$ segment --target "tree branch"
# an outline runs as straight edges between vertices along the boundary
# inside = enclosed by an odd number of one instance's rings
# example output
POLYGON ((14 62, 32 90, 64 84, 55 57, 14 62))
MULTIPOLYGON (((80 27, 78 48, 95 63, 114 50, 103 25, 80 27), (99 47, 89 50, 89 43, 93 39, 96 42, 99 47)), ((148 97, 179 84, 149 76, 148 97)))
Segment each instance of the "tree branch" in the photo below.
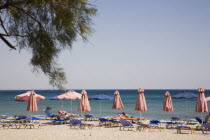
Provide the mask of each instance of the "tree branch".
POLYGON ((29 13, 23 9, 20 8, 14 5, 11 5, 11 7, 13 7, 21 11, 27 15, 32 19, 37 22, 41 29, 42 25, 41 22, 40 22, 29 13))
POLYGON ((1 18, 0 16, 0 22, 3 29, 8 36, 8 33, 5 27, 4 28, 4 24, 1 18))
POLYGON ((15 34, 6 34, 0 33, 0 35, 8 37, 14 36, 15 37, 27 37, 27 35, 23 35, 15 34))
POLYGON ((16 2, 12 2, 10 3, 10 0, 8 0, 5 4, 1 5, 0 6, 0 10, 3 9, 5 9, 9 7, 10 5, 11 7, 11 4, 16 5, 20 5, 26 3, 30 3, 31 1, 30 0, 26 1, 26 0, 16 2))
POLYGON ((8 45, 8 47, 10 47, 12 49, 16 50, 16 48, 5 38, 4 37, 4 36, 0 34, 0 39, 1 37, 2 41, 6 42, 4 43, 8 45))

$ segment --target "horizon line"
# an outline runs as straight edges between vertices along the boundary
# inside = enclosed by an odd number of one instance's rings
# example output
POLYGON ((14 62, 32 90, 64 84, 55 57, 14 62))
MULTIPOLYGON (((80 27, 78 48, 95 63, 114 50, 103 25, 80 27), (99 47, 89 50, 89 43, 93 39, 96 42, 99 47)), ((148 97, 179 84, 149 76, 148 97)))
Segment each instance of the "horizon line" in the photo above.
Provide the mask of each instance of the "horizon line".
MULTIPOLYGON (((138 90, 138 88, 123 88, 113 89, 114 88, 107 89, 109 88, 104 89, 100 88, 102 89, 98 88, 93 89, 91 88, 84 89, 82 88, 77 88, 73 89, 64 89, 67 90, 138 90)), ((173 88, 168 88, 162 89, 164 88, 159 89, 153 88, 155 89, 149 88, 143 88, 146 90, 196 90, 199 88, 195 89, 191 88, 193 89, 187 89, 175 88, 177 89, 173 88)), ((0 91, 3 90, 30 90, 28 91, 33 90, 60 90, 58 89, 0 89, 0 91)), ((210 90, 210 89, 204 89, 206 90, 210 90)))

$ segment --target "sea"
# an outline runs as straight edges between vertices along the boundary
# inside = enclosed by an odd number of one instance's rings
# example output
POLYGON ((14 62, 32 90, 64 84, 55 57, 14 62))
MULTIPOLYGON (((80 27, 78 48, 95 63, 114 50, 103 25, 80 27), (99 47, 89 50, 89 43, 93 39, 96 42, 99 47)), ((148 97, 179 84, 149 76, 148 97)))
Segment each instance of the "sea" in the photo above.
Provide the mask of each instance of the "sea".
MULTIPOLYGON (((138 94, 138 89, 119 89, 120 94, 124 107, 123 109, 112 109, 113 100, 90 100, 91 111, 87 112, 78 112, 78 106, 80 101, 79 99, 75 100, 50 100, 50 98, 59 95, 64 92, 57 90, 34 90, 36 93, 46 97, 46 99, 41 101, 37 102, 38 106, 38 112, 30 112, 31 115, 45 115, 44 110, 47 106, 51 106, 53 114, 58 114, 57 110, 65 110, 70 113, 83 115, 86 114, 90 114, 96 117, 102 116, 103 117, 107 117, 116 116, 117 113, 121 112, 125 112, 131 116, 136 117, 140 117, 138 116, 144 117, 150 120, 170 120, 170 116, 177 116, 183 119, 193 119, 196 117, 204 117, 209 113, 199 113, 195 112, 196 99, 178 99, 172 98, 174 110, 173 112, 163 112, 163 100, 165 92, 168 91, 171 93, 171 96, 187 91, 192 93, 197 94, 197 89, 145 89, 144 93, 147 105, 148 111, 134 111, 136 101, 138 94)), ((25 115, 29 113, 26 110, 27 102, 14 101, 14 96, 18 95, 26 92, 30 90, 0 90, 0 115, 11 115, 9 116, 18 115, 25 115)), ((114 97, 114 92, 117 90, 109 89, 97 89, 91 90, 87 90, 88 96, 89 97, 99 94, 104 94, 111 97, 114 97)), ((210 90, 205 90, 205 96, 208 97, 210 96, 210 90)), ((82 90, 75 90, 76 92, 81 93, 82 90)), ((208 107, 210 107, 210 103, 208 103, 208 107)))

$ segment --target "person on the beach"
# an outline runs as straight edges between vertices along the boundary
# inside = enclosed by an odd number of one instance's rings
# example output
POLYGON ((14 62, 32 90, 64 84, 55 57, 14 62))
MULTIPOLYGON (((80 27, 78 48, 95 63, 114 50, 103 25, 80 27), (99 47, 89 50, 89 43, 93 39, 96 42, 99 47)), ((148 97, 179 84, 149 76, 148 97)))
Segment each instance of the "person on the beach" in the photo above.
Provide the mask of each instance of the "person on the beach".
POLYGON ((205 121, 206 123, 210 123, 210 112, 209 115, 206 116, 205 121))
POLYGON ((51 112, 51 110, 52 108, 48 106, 47 107, 45 111, 45 113, 48 115, 46 116, 55 117, 59 117, 57 118, 62 117, 68 117, 66 118, 73 117, 77 117, 82 115, 72 114, 67 114, 66 110, 64 113, 57 115, 53 115, 55 114, 51 112))
POLYGON ((145 120, 145 118, 135 118, 130 116, 124 112, 122 112, 122 116, 116 116, 111 118, 111 119, 124 120, 145 120))
POLYGON ((77 117, 82 115, 73 114, 69 114, 67 111, 63 110, 58 110, 58 113, 61 115, 63 115, 68 118, 69 117, 77 117))

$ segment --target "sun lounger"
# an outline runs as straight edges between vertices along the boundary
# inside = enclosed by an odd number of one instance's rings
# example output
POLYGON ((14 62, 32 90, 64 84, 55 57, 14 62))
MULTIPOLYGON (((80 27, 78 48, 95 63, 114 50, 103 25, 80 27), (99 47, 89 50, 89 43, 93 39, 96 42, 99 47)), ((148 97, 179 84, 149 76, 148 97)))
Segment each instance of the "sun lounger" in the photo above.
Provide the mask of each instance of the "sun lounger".
POLYGON ((110 125, 109 119, 103 118, 99 118, 99 125, 107 125, 105 126, 110 125))
POLYGON ((139 123, 136 125, 138 125, 136 130, 141 131, 143 131, 147 129, 147 128, 150 129, 150 125, 148 124, 139 123))
POLYGON ((202 124, 202 119, 201 119, 197 117, 195 117, 196 121, 200 124, 202 124))
POLYGON ((192 135, 194 132, 194 128, 193 128, 186 126, 177 126, 176 130, 177 128, 177 133, 181 134, 182 131, 187 130, 189 133, 190 131, 192 135))
POLYGON ((196 117, 195 118, 198 123, 197 127, 196 125, 196 130, 202 130, 202 125, 205 124, 207 122, 203 121, 201 120, 203 119, 196 117), (202 123, 203 123, 204 124, 202 124, 202 123))
POLYGON ((82 123, 81 120, 75 119, 71 119, 70 122, 70 130, 72 127, 76 128, 77 126, 81 129, 85 129, 85 127, 88 127, 89 129, 93 129, 91 128, 95 125, 91 124, 82 123))
POLYGON ((29 128, 30 129, 35 128, 36 125, 38 129, 39 128, 42 126, 47 126, 47 124, 37 123, 24 123, 25 127, 25 128, 29 128))
POLYGON ((170 122, 166 122, 166 128, 169 129, 173 129, 177 127, 178 126, 184 125, 182 124, 184 123, 180 123, 170 122))
POLYGON ((150 120, 150 125, 159 125, 161 122, 158 120, 150 120))
POLYGON ((38 129, 39 128, 42 126, 47 126, 47 124, 37 123, 0 123, 0 124, 2 127, 2 128, 6 129, 10 128, 14 128, 18 129, 25 128, 23 129, 28 128, 30 129, 35 128, 36 125, 38 129))
POLYGON ((39 118, 41 120, 45 119, 46 116, 44 115, 34 115, 31 117, 39 118))
POLYGON ((153 130, 154 131, 156 129, 160 130, 158 131, 164 130, 164 127, 158 126, 160 125, 160 121, 158 120, 151 120, 149 124, 138 123, 137 130, 142 131, 147 130, 145 129, 149 129, 149 131, 153 130))
POLYGON ((24 121, 27 117, 23 116, 25 117, 19 117, 15 119, 15 122, 19 123, 23 123, 24 121))
POLYGON ((7 115, 0 115, 0 122, 4 121, 9 117, 7 115))
POLYGON ((0 123, 0 125, 3 129, 3 126, 7 123, 0 123))
POLYGON ((185 124, 188 125, 192 125, 197 124, 197 120, 195 119, 187 119, 182 121, 185 121, 185 124))
POLYGON ((76 119, 70 119, 70 128, 71 130, 73 126, 75 129, 77 125, 80 129, 81 128, 82 122, 76 119))
POLYGON ((34 120, 38 121, 36 120, 40 120, 38 119, 40 118, 32 117, 21 116, 19 117, 15 119, 14 118, 14 123, 9 122, 5 123, 0 123, 1 127, 5 129, 12 128, 18 128, 16 129, 25 128, 34 128, 34 125, 38 125, 38 129, 40 126, 44 126, 44 124, 36 123, 31 122, 34 120))
POLYGON ((130 129, 132 132, 132 128, 134 128, 133 124, 129 121, 125 120, 121 120, 119 121, 121 124, 120 129, 121 131, 123 127, 123 131, 125 128, 128 128, 128 132, 130 129))
POLYGON ((172 116, 171 118, 171 122, 179 123, 178 122, 182 119, 180 117, 176 116, 172 116))
POLYGON ((95 117, 90 114, 85 114, 84 117, 85 115, 85 119, 92 121, 98 121, 99 119, 99 117, 95 117))
POLYGON ((110 124, 109 122, 110 126, 110 127, 119 126, 120 125, 120 121, 115 119, 109 119, 110 124))
POLYGON ((33 119, 30 117, 26 118, 22 121, 25 123, 31 123, 33 119))
POLYGON ((21 125, 18 123, 2 123, 1 125, 4 129, 13 128, 20 128, 21 125))
POLYGON ((24 119, 24 122, 27 123, 31 123, 34 122, 32 123, 39 122, 40 118, 34 117, 28 117, 24 119))
POLYGON ((209 130, 210 132, 210 123, 204 123, 202 126, 202 132, 203 134, 208 132, 209 130))
POLYGON ((93 116, 89 114, 85 114, 84 116, 86 120, 92 120, 93 118, 93 116))
POLYGON ((52 122, 54 125, 57 124, 66 124, 69 119, 67 118, 58 120, 57 119, 52 121, 52 122))

